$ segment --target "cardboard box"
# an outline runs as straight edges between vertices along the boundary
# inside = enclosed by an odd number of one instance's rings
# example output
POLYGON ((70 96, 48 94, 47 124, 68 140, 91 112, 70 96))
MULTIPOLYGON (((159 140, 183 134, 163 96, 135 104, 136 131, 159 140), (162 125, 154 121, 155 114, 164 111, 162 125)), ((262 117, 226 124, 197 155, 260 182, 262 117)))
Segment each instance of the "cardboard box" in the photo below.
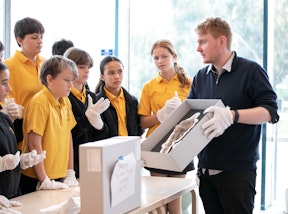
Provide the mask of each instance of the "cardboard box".
POLYGON ((80 145, 80 183, 81 213, 90 214, 100 213, 103 214, 118 214, 125 213, 140 206, 141 204, 141 200, 140 153, 140 137, 115 137, 103 140, 80 145), (113 206, 112 201, 112 192, 110 184, 113 170, 120 157, 124 157, 130 154, 134 154, 136 162, 134 193, 128 197, 123 197, 122 201, 113 206))
POLYGON ((144 162, 144 165, 148 167, 153 168, 176 171, 180 172, 184 170, 187 165, 193 160, 195 156, 199 154, 204 147, 210 142, 204 134, 202 127, 201 129, 202 124, 206 122, 212 116, 209 114, 203 114, 203 111, 208 107, 213 106, 224 107, 223 101, 216 99, 187 99, 177 108, 167 120, 163 123, 147 138, 142 141, 141 146, 141 158, 144 162), (199 120, 195 126, 189 131, 177 145, 177 146, 168 153, 160 153, 161 146, 168 138, 173 131, 176 125, 185 119, 191 116, 196 112, 200 112, 199 120))

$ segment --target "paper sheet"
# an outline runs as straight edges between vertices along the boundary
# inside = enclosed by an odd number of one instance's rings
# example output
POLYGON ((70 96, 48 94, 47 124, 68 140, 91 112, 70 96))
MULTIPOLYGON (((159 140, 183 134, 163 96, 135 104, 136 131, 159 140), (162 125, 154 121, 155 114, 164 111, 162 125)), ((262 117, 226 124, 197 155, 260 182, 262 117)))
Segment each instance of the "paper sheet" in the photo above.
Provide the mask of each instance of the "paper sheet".
POLYGON ((136 159, 133 153, 131 153, 123 157, 122 156, 120 157, 115 165, 112 175, 111 180, 111 206, 113 207, 125 200, 135 193, 135 184, 136 176, 135 178, 136 166, 136 159))

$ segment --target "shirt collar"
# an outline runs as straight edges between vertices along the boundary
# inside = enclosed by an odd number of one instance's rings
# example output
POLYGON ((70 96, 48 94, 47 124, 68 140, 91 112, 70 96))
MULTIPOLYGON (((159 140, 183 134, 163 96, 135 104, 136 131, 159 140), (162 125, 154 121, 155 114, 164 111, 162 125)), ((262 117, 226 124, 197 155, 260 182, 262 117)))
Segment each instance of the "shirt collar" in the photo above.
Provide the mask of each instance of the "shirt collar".
POLYGON ((124 99, 124 93, 122 87, 121 87, 119 96, 117 97, 113 94, 104 86, 103 89, 104 87, 104 91, 109 100, 120 99, 118 98, 123 99, 124 99))
POLYGON ((86 97, 86 89, 87 88, 83 87, 82 92, 81 92, 73 86, 71 89, 71 90, 70 94, 71 93, 79 100, 83 103, 85 103, 86 97))
MULTIPOLYGON (((162 77, 158 71, 158 73, 156 77, 156 82, 158 83, 162 81, 166 81, 167 83, 167 80, 162 77)), ((176 79, 177 81, 178 76, 177 78, 177 73, 172 77, 171 81, 172 79, 176 79)))
POLYGON ((47 97, 49 102, 50 102, 53 107, 60 106, 65 104, 65 100, 64 102, 63 97, 59 98, 59 100, 57 100, 46 86, 42 88, 43 92, 47 97))
MULTIPOLYGON (((232 54, 228 60, 224 65, 222 68, 222 70, 227 70, 225 71, 230 72, 232 67, 233 60, 235 55, 234 51, 233 50, 232 54)), ((208 74, 211 70, 211 72, 215 72, 213 71, 215 70, 213 64, 210 64, 207 70, 206 74, 208 74)))
MULTIPOLYGON (((19 57, 19 58, 24 65, 27 61, 31 60, 25 56, 21 51, 17 50, 16 51, 16 56, 19 57)), ((37 55, 36 57, 36 61, 37 65, 41 64, 41 63, 43 59, 40 55, 37 55)))

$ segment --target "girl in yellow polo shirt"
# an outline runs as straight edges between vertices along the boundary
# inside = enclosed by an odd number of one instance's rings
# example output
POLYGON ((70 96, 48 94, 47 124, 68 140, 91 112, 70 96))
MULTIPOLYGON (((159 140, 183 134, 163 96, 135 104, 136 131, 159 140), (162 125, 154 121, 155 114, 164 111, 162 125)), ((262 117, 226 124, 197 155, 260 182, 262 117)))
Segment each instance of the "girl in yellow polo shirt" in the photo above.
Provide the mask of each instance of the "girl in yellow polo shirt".
MULTIPOLYGON (((138 112, 141 117, 141 125, 144 129, 148 128, 147 137, 163 122, 168 119, 170 115, 181 103, 188 95, 192 83, 192 79, 187 77, 183 68, 178 65, 177 60, 177 54, 172 44, 169 40, 159 40, 154 43, 151 50, 151 54, 155 65, 159 71, 156 77, 155 77, 145 84, 142 90, 138 112)), ((194 169, 194 165, 192 161, 182 172, 176 172, 164 170, 148 168, 152 176, 173 177, 185 177, 187 172, 194 169)), ((181 199, 179 198, 169 203, 167 207, 169 213, 181 213, 181 199)))
POLYGON ((140 117, 137 112, 138 108, 138 102, 137 98, 129 93, 122 85, 124 67, 120 59, 114 56, 108 56, 103 58, 100 64, 100 79, 98 84, 95 90, 97 100, 103 97, 109 99, 111 104, 107 110, 102 114, 103 118, 103 122, 109 127, 109 137, 118 136, 140 136, 143 134, 143 130, 140 125, 140 117))
POLYGON ((39 155, 44 150, 46 150, 46 159, 42 162, 32 168, 22 171, 20 184, 21 192, 24 194, 37 190, 48 189, 60 189, 78 185, 75 175, 73 164, 73 144, 71 132, 76 123, 68 96, 72 87, 72 83, 77 77, 77 67, 73 61, 62 56, 55 55, 43 63, 40 72, 40 77, 41 83, 45 86, 38 93, 34 95, 26 110, 26 116, 23 123, 24 128, 23 151, 31 150, 35 149, 39 155))

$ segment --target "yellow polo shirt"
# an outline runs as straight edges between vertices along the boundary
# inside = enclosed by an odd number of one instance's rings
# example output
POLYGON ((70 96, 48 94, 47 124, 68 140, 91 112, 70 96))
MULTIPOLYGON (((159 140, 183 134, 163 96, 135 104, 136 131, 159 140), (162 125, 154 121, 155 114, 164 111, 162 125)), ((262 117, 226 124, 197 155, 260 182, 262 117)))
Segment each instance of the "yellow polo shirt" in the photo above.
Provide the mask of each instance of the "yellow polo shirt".
MULTIPOLYGON (((44 165, 47 176, 51 179, 55 179, 65 177, 67 174, 67 169, 68 165, 71 131, 76 124, 73 114, 71 104, 68 97, 63 97, 57 100, 45 86, 44 88, 34 96, 28 106, 26 112, 26 117, 23 122, 24 136, 22 151, 27 151, 27 134, 31 131, 43 137, 41 144, 43 150, 46 150, 46 158, 44 161, 44 165)), ((37 178, 33 168, 33 167, 21 172, 28 177, 37 178)))
POLYGON ((83 87, 82 92, 78 91, 79 90, 74 87, 72 87, 71 90, 70 94, 71 93, 80 101, 84 104, 86 99, 86 89, 87 88, 83 87))
POLYGON ((127 120, 126 119, 126 103, 123 90, 121 87, 120 95, 117 97, 115 96, 107 90, 107 89, 104 85, 104 90, 106 95, 116 110, 118 119, 118 136, 128 136, 128 133, 126 125, 127 120))
POLYGON ((9 83, 12 88, 12 90, 9 95, 9 97, 14 97, 16 103, 24 106, 24 113, 25 115, 25 110, 33 96, 42 89, 42 85, 39 79, 39 73, 41 65, 44 59, 38 55, 36 60, 37 66, 35 67, 34 63, 28 58, 19 51, 17 50, 15 54, 9 58, 4 61, 4 63, 8 68, 10 72, 10 76, 9 83))
MULTIPOLYGON (((40 68, 44 60, 44 58, 39 55, 37 56, 36 61, 37 66, 35 66, 33 61, 25 56, 21 51, 17 50, 14 55, 4 61, 4 63, 8 68, 10 72, 10 76, 9 83, 12 89, 8 96, 9 97, 13 97, 16 103, 21 105, 24 107, 23 116, 25 119, 26 109, 30 101, 35 94, 41 90, 43 86, 40 81, 39 76, 40 68)), ((22 142, 18 143, 18 147, 21 151, 22 146, 22 142)))
MULTIPOLYGON (((186 99, 190 90, 192 80, 193 79, 189 78, 190 84, 188 87, 187 85, 182 89, 181 84, 177 77, 177 74, 169 81, 161 77, 159 72, 156 77, 149 81, 150 82, 145 83, 142 89, 138 111, 138 115, 149 116, 153 114, 156 114, 159 109, 163 108, 167 100, 173 98, 175 95, 175 91, 177 91, 179 97, 182 101, 186 99)), ((150 128, 149 127, 146 137, 148 137, 160 124, 159 122, 150 128)))

